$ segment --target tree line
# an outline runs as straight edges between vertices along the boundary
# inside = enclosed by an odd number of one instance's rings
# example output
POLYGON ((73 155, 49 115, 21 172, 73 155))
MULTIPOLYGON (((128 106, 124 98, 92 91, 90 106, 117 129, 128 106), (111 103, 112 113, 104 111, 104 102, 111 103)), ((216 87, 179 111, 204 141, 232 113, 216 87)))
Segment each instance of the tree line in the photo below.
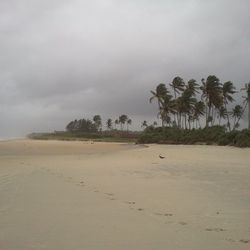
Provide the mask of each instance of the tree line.
MULTIPOLYGON (((92 119, 93 120, 83 118, 78 120, 76 119, 72 121, 71 121, 67 124, 66 129, 69 132, 85 132, 89 133, 94 132, 101 132, 103 129, 103 123, 102 119, 100 115, 94 115, 92 119)), ((119 126, 121 131, 125 130, 129 131, 129 126, 133 125, 132 124, 132 119, 128 117, 128 115, 123 114, 118 117, 118 118, 113 120, 110 118, 107 119, 105 125, 107 130, 111 131, 112 130, 117 130, 119 126)))
POLYGON ((201 120, 206 128, 215 125, 222 125, 223 120, 225 122, 224 126, 230 131, 234 130, 240 126, 240 121, 248 105, 248 125, 250 129, 250 82, 246 84, 241 90, 237 91, 233 83, 229 81, 222 83, 220 82, 219 78, 214 75, 209 75, 206 80, 202 79, 200 85, 196 80, 192 79, 186 82, 179 76, 175 77, 169 85, 169 86, 163 83, 158 84, 155 90, 150 91, 152 95, 149 102, 156 100, 158 105, 158 117, 161 119, 162 127, 166 126, 180 128, 184 129, 203 128, 201 120), (240 104, 235 104, 232 109, 228 108, 235 102, 234 96, 238 91, 243 91, 247 95, 243 97, 243 102, 240 104))

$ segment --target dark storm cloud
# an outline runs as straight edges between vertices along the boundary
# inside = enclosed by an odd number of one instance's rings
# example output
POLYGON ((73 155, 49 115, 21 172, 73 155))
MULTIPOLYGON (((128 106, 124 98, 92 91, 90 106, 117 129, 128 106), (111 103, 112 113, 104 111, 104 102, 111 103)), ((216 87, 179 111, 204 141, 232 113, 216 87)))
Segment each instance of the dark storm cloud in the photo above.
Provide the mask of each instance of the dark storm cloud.
POLYGON ((231 0, 181 0, 151 1, 147 0, 119 1, 48 0, 0 0, 0 98, 1 110, 0 135, 9 134, 21 134, 33 130, 44 130, 61 129, 69 119, 77 118, 96 113, 111 116, 126 113, 138 120, 151 117, 155 119, 155 107, 148 103, 149 91, 161 82, 169 83, 174 76, 180 75, 186 80, 193 78, 198 80, 210 74, 215 74, 223 81, 232 80, 238 88, 250 80, 249 69, 250 49, 249 10, 250 4, 248 0, 235 1, 231 0))

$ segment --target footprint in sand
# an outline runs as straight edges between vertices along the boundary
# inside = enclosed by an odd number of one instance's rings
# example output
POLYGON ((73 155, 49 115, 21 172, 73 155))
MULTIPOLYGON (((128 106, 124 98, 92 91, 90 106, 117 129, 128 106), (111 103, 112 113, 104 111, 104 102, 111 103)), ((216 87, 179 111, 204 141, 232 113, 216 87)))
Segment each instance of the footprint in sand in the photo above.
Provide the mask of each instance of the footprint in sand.
POLYGON ((133 201, 126 201, 125 203, 130 205, 134 205, 136 203, 133 201))
POLYGON ((227 241, 231 243, 234 243, 236 241, 230 238, 226 238, 226 242, 227 241))
POLYGON ((155 215, 162 216, 173 216, 173 214, 171 213, 155 213, 155 215))
POLYGON ((143 208, 139 208, 136 210, 140 211, 144 211, 144 209, 143 208))
POLYGON ((188 224, 189 223, 181 221, 180 223, 179 221, 179 224, 184 226, 188 224))
POLYGON ((204 230, 212 232, 222 232, 227 230, 220 228, 207 228, 204 230))
POLYGON ((113 193, 105 193, 105 195, 111 196, 115 196, 114 195, 113 193))
POLYGON ((250 242, 250 240, 246 239, 243 239, 239 240, 239 242, 244 243, 246 244, 250 242))

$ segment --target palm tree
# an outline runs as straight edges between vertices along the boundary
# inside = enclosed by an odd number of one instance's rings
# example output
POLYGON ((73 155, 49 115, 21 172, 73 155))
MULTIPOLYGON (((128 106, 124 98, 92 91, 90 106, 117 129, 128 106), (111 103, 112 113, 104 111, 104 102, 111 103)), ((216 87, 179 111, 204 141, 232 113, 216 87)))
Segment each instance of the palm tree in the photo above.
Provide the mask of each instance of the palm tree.
MULTIPOLYGON (((227 105, 229 102, 233 102, 234 100, 232 96, 235 92, 236 94, 235 87, 234 88, 233 83, 230 81, 228 81, 223 84, 222 89, 223 98, 224 106, 225 110, 223 110, 223 108, 219 111, 226 111, 226 113, 224 113, 226 116, 228 121, 227 124, 229 131, 231 131, 231 127, 230 123, 229 114, 227 110, 227 105)), ((225 118, 223 117, 222 117, 223 119, 225 118)))
POLYGON ((206 82, 203 78, 202 81, 202 86, 200 87, 202 91, 202 99, 204 99, 206 104, 206 126, 207 128, 210 121, 213 122, 214 116, 214 111, 220 107, 223 102, 222 88, 219 80, 216 76, 212 75, 211 75, 209 76, 208 76, 206 82))
POLYGON ((200 101, 198 102, 196 102, 194 106, 194 118, 196 121, 196 129, 197 127, 197 122, 199 123, 199 127, 201 127, 199 118, 201 117, 199 116, 203 116, 205 112, 205 106, 204 102, 200 101))
MULTIPOLYGON (((168 93, 168 91, 165 84, 164 83, 160 83, 156 88, 156 90, 154 91, 149 91, 151 92, 153 96, 149 99, 150 103, 155 99, 156 99, 158 103, 158 108, 160 112, 161 106, 161 99, 165 97, 164 96, 168 93)), ((162 128, 163 126, 163 118, 161 115, 160 117, 162 121, 162 128)))
POLYGON ((101 116, 99 115, 95 115, 93 118, 93 120, 95 124, 98 131, 101 130, 102 123, 101 116))
POLYGON ((148 126, 147 121, 145 119, 142 123, 141 127, 143 128, 143 127, 147 128, 148 126))
POLYGON ((123 126, 126 122, 128 120, 128 116, 124 114, 119 117, 119 122, 121 126, 121 130, 123 130, 123 126))
POLYGON ((248 129, 250 129, 250 82, 246 84, 245 83, 245 88, 241 89, 246 91, 247 95, 248 96, 244 97, 245 100, 244 101, 245 105, 244 110, 245 111, 247 104, 248 106, 248 129))
POLYGON ((113 123, 111 118, 109 118, 106 123, 107 128, 110 130, 112 129, 112 123, 113 123))
MULTIPOLYGON (((219 109, 219 114, 218 112, 219 120, 219 125, 221 125, 221 119, 227 119, 225 118, 229 117, 229 115, 226 108, 223 106, 222 105, 219 109)), ((230 122, 228 119, 228 123, 231 123, 230 122)), ((229 127, 231 126, 228 124, 228 128, 229 127)))
POLYGON ((244 112, 244 110, 242 106, 238 105, 237 105, 233 108, 232 113, 232 117, 234 117, 234 123, 233 130, 235 130, 238 126, 239 128, 239 121, 241 118, 244 112))
MULTIPOLYGON (((185 87, 185 83, 183 79, 180 77, 178 76, 173 79, 171 84, 169 84, 172 88, 174 92, 175 101, 177 98, 177 94, 180 94, 180 92, 184 91, 185 87)), ((179 128, 180 126, 179 122, 181 118, 181 113, 180 115, 177 111, 176 116, 175 114, 174 116, 174 120, 176 124, 176 117, 177 115, 177 121, 179 128), (179 114, 179 118, 178 116, 179 114)), ((177 106, 176 107, 178 106, 178 102, 177 101, 177 106)))
POLYGON ((175 77, 170 85, 173 88, 174 92, 175 100, 177 96, 177 94, 180 94, 180 92, 184 91, 185 87, 185 83, 181 77, 177 76, 178 77, 175 77))
POLYGON ((116 126, 119 124, 119 120, 117 118, 115 121, 115 128, 116 130, 116 126))
POLYGON ((128 130, 129 125, 133 124, 132 123, 132 120, 129 118, 127 121, 127 132, 128 130))
POLYGON ((192 79, 188 81, 187 84, 186 89, 188 89, 188 91, 192 94, 190 95, 194 96, 198 93, 199 93, 198 89, 200 88, 199 85, 200 84, 197 84, 196 80, 192 79))
POLYGON ((172 99, 172 95, 167 94, 160 100, 161 106, 160 104, 160 109, 159 113, 162 118, 164 123, 170 124, 171 122, 171 114, 175 114, 175 105, 172 99))

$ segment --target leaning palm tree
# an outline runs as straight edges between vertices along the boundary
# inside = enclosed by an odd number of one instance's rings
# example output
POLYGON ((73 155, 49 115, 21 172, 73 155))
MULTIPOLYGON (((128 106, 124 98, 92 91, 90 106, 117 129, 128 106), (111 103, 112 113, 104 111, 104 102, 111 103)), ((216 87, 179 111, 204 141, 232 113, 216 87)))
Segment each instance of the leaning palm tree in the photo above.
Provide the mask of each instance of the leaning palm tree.
POLYGON ((206 127, 208 127, 209 122, 213 122, 214 117, 214 113, 216 109, 218 109, 223 101, 222 88, 220 81, 216 76, 212 75, 211 75, 209 76, 208 76, 206 82, 203 78, 202 81, 202 86, 200 87, 202 91, 202 99, 205 101, 206 105, 206 127))
MULTIPOLYGON (((223 100, 224 104, 224 110, 221 106, 221 108, 219 112, 220 115, 220 111, 226 111, 226 113, 224 112, 227 118, 227 125, 230 132, 231 130, 231 128, 229 116, 229 112, 227 110, 227 105, 229 102, 233 102, 234 100, 232 96, 235 92, 236 94, 235 87, 234 88, 233 83, 230 81, 228 81, 224 83, 222 87, 223 100)), ((224 120, 224 117, 223 118, 224 120)))
MULTIPOLYGON (((153 96, 149 99, 150 103, 155 99, 157 100, 158 105, 158 109, 160 112, 161 106, 161 99, 165 97, 164 96, 168 93, 168 91, 165 84, 164 83, 160 83, 156 88, 156 90, 154 91, 149 91, 151 92, 153 96)), ((163 125, 163 118, 161 115, 160 117, 162 121, 162 127, 163 125)))

